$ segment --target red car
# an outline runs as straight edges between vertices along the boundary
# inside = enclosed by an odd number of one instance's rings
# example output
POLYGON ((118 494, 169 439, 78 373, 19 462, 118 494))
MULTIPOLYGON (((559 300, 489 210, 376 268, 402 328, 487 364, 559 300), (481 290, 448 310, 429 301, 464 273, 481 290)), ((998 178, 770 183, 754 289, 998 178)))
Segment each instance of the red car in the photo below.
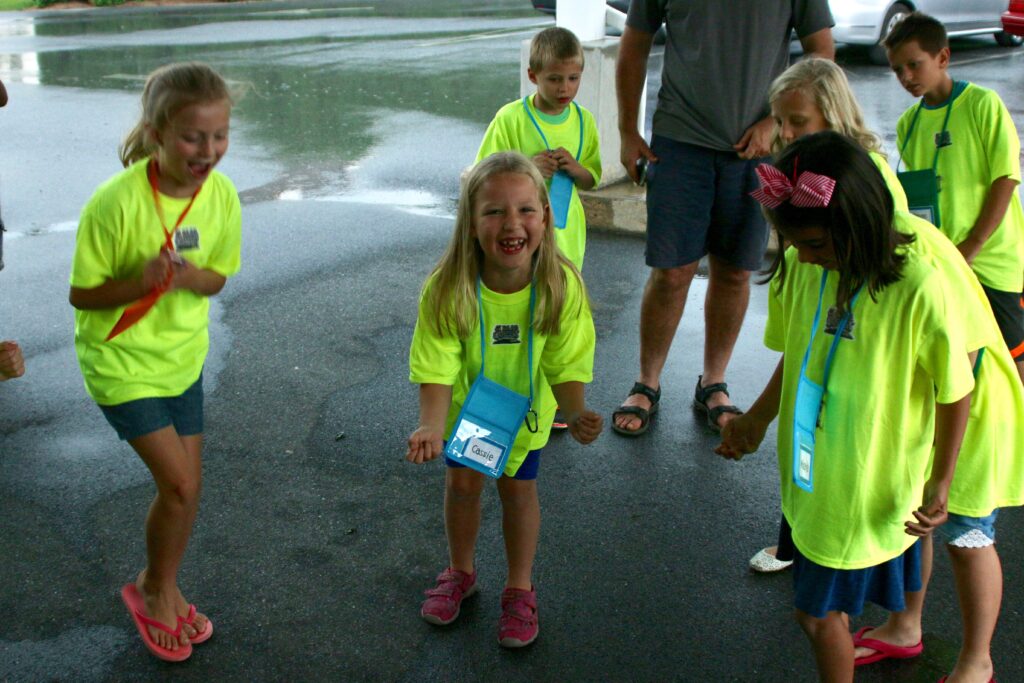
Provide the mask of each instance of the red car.
POLYGON ((1008 10, 1002 14, 1001 18, 1004 31, 1009 34, 1020 36, 1024 36, 1024 0, 1010 0, 1008 10))

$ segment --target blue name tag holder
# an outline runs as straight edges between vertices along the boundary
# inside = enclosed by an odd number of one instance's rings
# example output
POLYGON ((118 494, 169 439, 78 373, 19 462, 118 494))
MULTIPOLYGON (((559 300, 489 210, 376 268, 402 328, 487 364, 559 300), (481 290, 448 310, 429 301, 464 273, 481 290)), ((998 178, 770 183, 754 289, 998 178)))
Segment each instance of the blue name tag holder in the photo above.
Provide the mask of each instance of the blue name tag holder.
MULTIPOLYGON (((564 171, 558 170, 552 176, 549 186, 549 198, 554 223, 556 228, 563 229, 567 228, 568 215, 574 187, 574 182, 571 176, 564 171)), ((550 152, 551 148, 539 124, 530 109, 527 96, 523 98, 523 107, 540 136, 546 147, 550 152)), ((573 102, 576 109, 579 122, 579 135, 578 148, 575 158, 578 162, 581 155, 583 142, 583 123, 579 105, 573 102)))
POLYGON ((530 302, 530 323, 528 337, 528 368, 530 395, 525 396, 485 377, 486 330, 480 294, 480 282, 478 277, 477 286, 478 311, 481 334, 481 368, 469 391, 447 441, 444 455, 454 461, 493 478, 499 478, 503 473, 516 438, 524 422, 531 433, 537 431, 536 413, 532 409, 533 391, 532 362, 535 292, 531 283, 530 302), (532 423, 528 418, 531 414, 534 418, 532 423))
POLYGON ((822 384, 817 384, 807 377, 806 372, 813 343, 820 320, 821 307, 827 276, 827 271, 822 274, 819 297, 809 342, 802 360, 794 405, 793 428, 793 480, 796 485, 807 492, 813 492, 813 471, 816 429, 820 426, 819 421, 833 359, 843 333, 851 317, 851 311, 856 302, 862 287, 855 292, 846 311, 839 322, 825 364, 822 384))

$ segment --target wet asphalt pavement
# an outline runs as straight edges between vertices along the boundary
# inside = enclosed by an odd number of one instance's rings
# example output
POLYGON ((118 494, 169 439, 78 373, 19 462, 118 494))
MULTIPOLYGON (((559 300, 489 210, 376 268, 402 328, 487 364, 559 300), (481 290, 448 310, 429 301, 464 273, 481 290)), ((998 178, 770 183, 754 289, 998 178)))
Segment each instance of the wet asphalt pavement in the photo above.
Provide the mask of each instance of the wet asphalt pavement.
MULTIPOLYGON (((715 441, 689 407, 701 357, 704 281, 696 281, 663 380, 662 409, 646 437, 630 441, 608 431, 588 448, 556 434, 545 451, 539 482, 544 520, 536 567, 542 635, 526 652, 503 651, 495 641, 504 566, 497 496, 488 489, 478 553, 482 591, 447 630, 429 626, 417 616, 421 592, 446 563, 442 518, 443 466, 404 463, 404 441, 417 419, 417 391, 407 382, 407 356, 419 286, 449 237, 459 172, 471 159, 492 112, 517 94, 519 42, 550 21, 514 0, 417 2, 401 0, 376 7, 352 2, 272 2, 228 6, 0 14, 0 78, 8 85, 12 103, 0 112, 0 201, 9 232, 0 282, 0 336, 22 342, 29 374, 0 386, 0 681, 202 680, 587 681, 813 681, 811 652, 791 615, 790 576, 756 576, 746 570, 748 556, 774 540, 779 505, 772 430, 761 453, 736 465, 713 456, 715 441), (187 58, 206 60, 251 90, 234 112, 231 150, 220 167, 236 182, 243 200, 243 268, 212 306, 213 348, 206 367, 207 420, 203 504, 180 578, 185 595, 216 621, 216 635, 183 665, 161 664, 144 650, 116 593, 144 562, 142 524, 153 486, 144 466, 114 434, 83 390, 72 346, 73 321, 66 285, 78 211, 97 184, 118 170, 115 146, 133 121, 143 76, 162 62, 187 58)), ((588 402, 608 416, 635 378, 639 297, 646 278, 642 239, 592 232, 585 267, 600 342, 588 402)), ((953 665, 959 644, 959 620, 948 561, 939 555, 926 614, 924 654, 915 661, 878 665, 857 675, 860 681, 933 682, 953 665)), ((1007 587, 994 652, 999 681, 1024 681, 1024 514, 1011 509, 1000 516, 999 536, 1007 587)), ((956 43, 956 75, 999 90, 1024 131, 1024 50, 999 50, 990 39, 956 43)), ((895 118, 911 102, 886 72, 852 50, 839 53, 873 127, 892 145, 895 118)), ((777 360, 759 344, 765 316, 765 289, 757 287, 729 374, 736 404, 749 406, 777 360)), ((871 607, 855 624, 877 623, 884 615, 871 607)))

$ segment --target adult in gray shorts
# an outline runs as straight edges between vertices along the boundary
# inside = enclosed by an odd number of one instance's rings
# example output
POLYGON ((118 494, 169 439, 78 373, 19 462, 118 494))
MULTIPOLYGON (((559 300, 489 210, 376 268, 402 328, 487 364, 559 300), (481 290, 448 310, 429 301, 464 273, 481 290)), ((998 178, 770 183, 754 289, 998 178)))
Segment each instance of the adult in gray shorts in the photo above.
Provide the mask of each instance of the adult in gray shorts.
POLYGON ((622 162, 633 179, 638 180, 636 162, 643 157, 649 163, 647 264, 652 268, 642 299, 640 330, 640 375, 624 404, 613 413, 613 430, 633 436, 645 432, 660 397, 660 376, 684 308, 687 293, 702 255, 709 256, 709 280, 705 309, 705 339, 703 372, 696 382, 694 405, 705 413, 709 427, 717 431, 738 411, 729 400, 724 376, 747 309, 750 273, 759 268, 768 230, 746 193, 754 187, 752 168, 768 153, 774 124, 768 112, 767 93, 770 84, 789 64, 790 33, 794 29, 806 53, 833 59, 832 22, 827 0, 632 0, 621 42, 616 75, 622 162), (667 34, 662 81, 654 118, 652 147, 638 133, 638 113, 653 35, 664 22, 667 34))

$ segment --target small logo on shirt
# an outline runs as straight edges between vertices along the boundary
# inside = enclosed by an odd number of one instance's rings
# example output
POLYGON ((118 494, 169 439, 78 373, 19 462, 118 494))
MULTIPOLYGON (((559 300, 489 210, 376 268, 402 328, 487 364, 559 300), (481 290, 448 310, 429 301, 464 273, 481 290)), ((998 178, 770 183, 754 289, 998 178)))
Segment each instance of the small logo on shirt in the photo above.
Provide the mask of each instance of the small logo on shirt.
POLYGON ((519 324, 506 324, 504 325, 495 325, 492 332, 492 344, 496 345, 503 344, 521 344, 520 329, 519 324))
MULTIPOLYGON (((824 329, 826 334, 830 334, 834 336, 841 320, 842 316, 836 308, 833 307, 828 310, 824 329)), ((854 337, 853 333, 856 323, 851 310, 849 319, 842 333, 842 338, 853 340, 854 337)))
POLYGON ((179 252, 187 250, 194 250, 199 249, 199 230, 195 227, 182 227, 174 232, 174 240, 175 250, 179 252))
POLYGON ((951 133, 948 129, 943 131, 935 135, 935 147, 940 148, 950 146, 954 143, 952 143, 951 133))

